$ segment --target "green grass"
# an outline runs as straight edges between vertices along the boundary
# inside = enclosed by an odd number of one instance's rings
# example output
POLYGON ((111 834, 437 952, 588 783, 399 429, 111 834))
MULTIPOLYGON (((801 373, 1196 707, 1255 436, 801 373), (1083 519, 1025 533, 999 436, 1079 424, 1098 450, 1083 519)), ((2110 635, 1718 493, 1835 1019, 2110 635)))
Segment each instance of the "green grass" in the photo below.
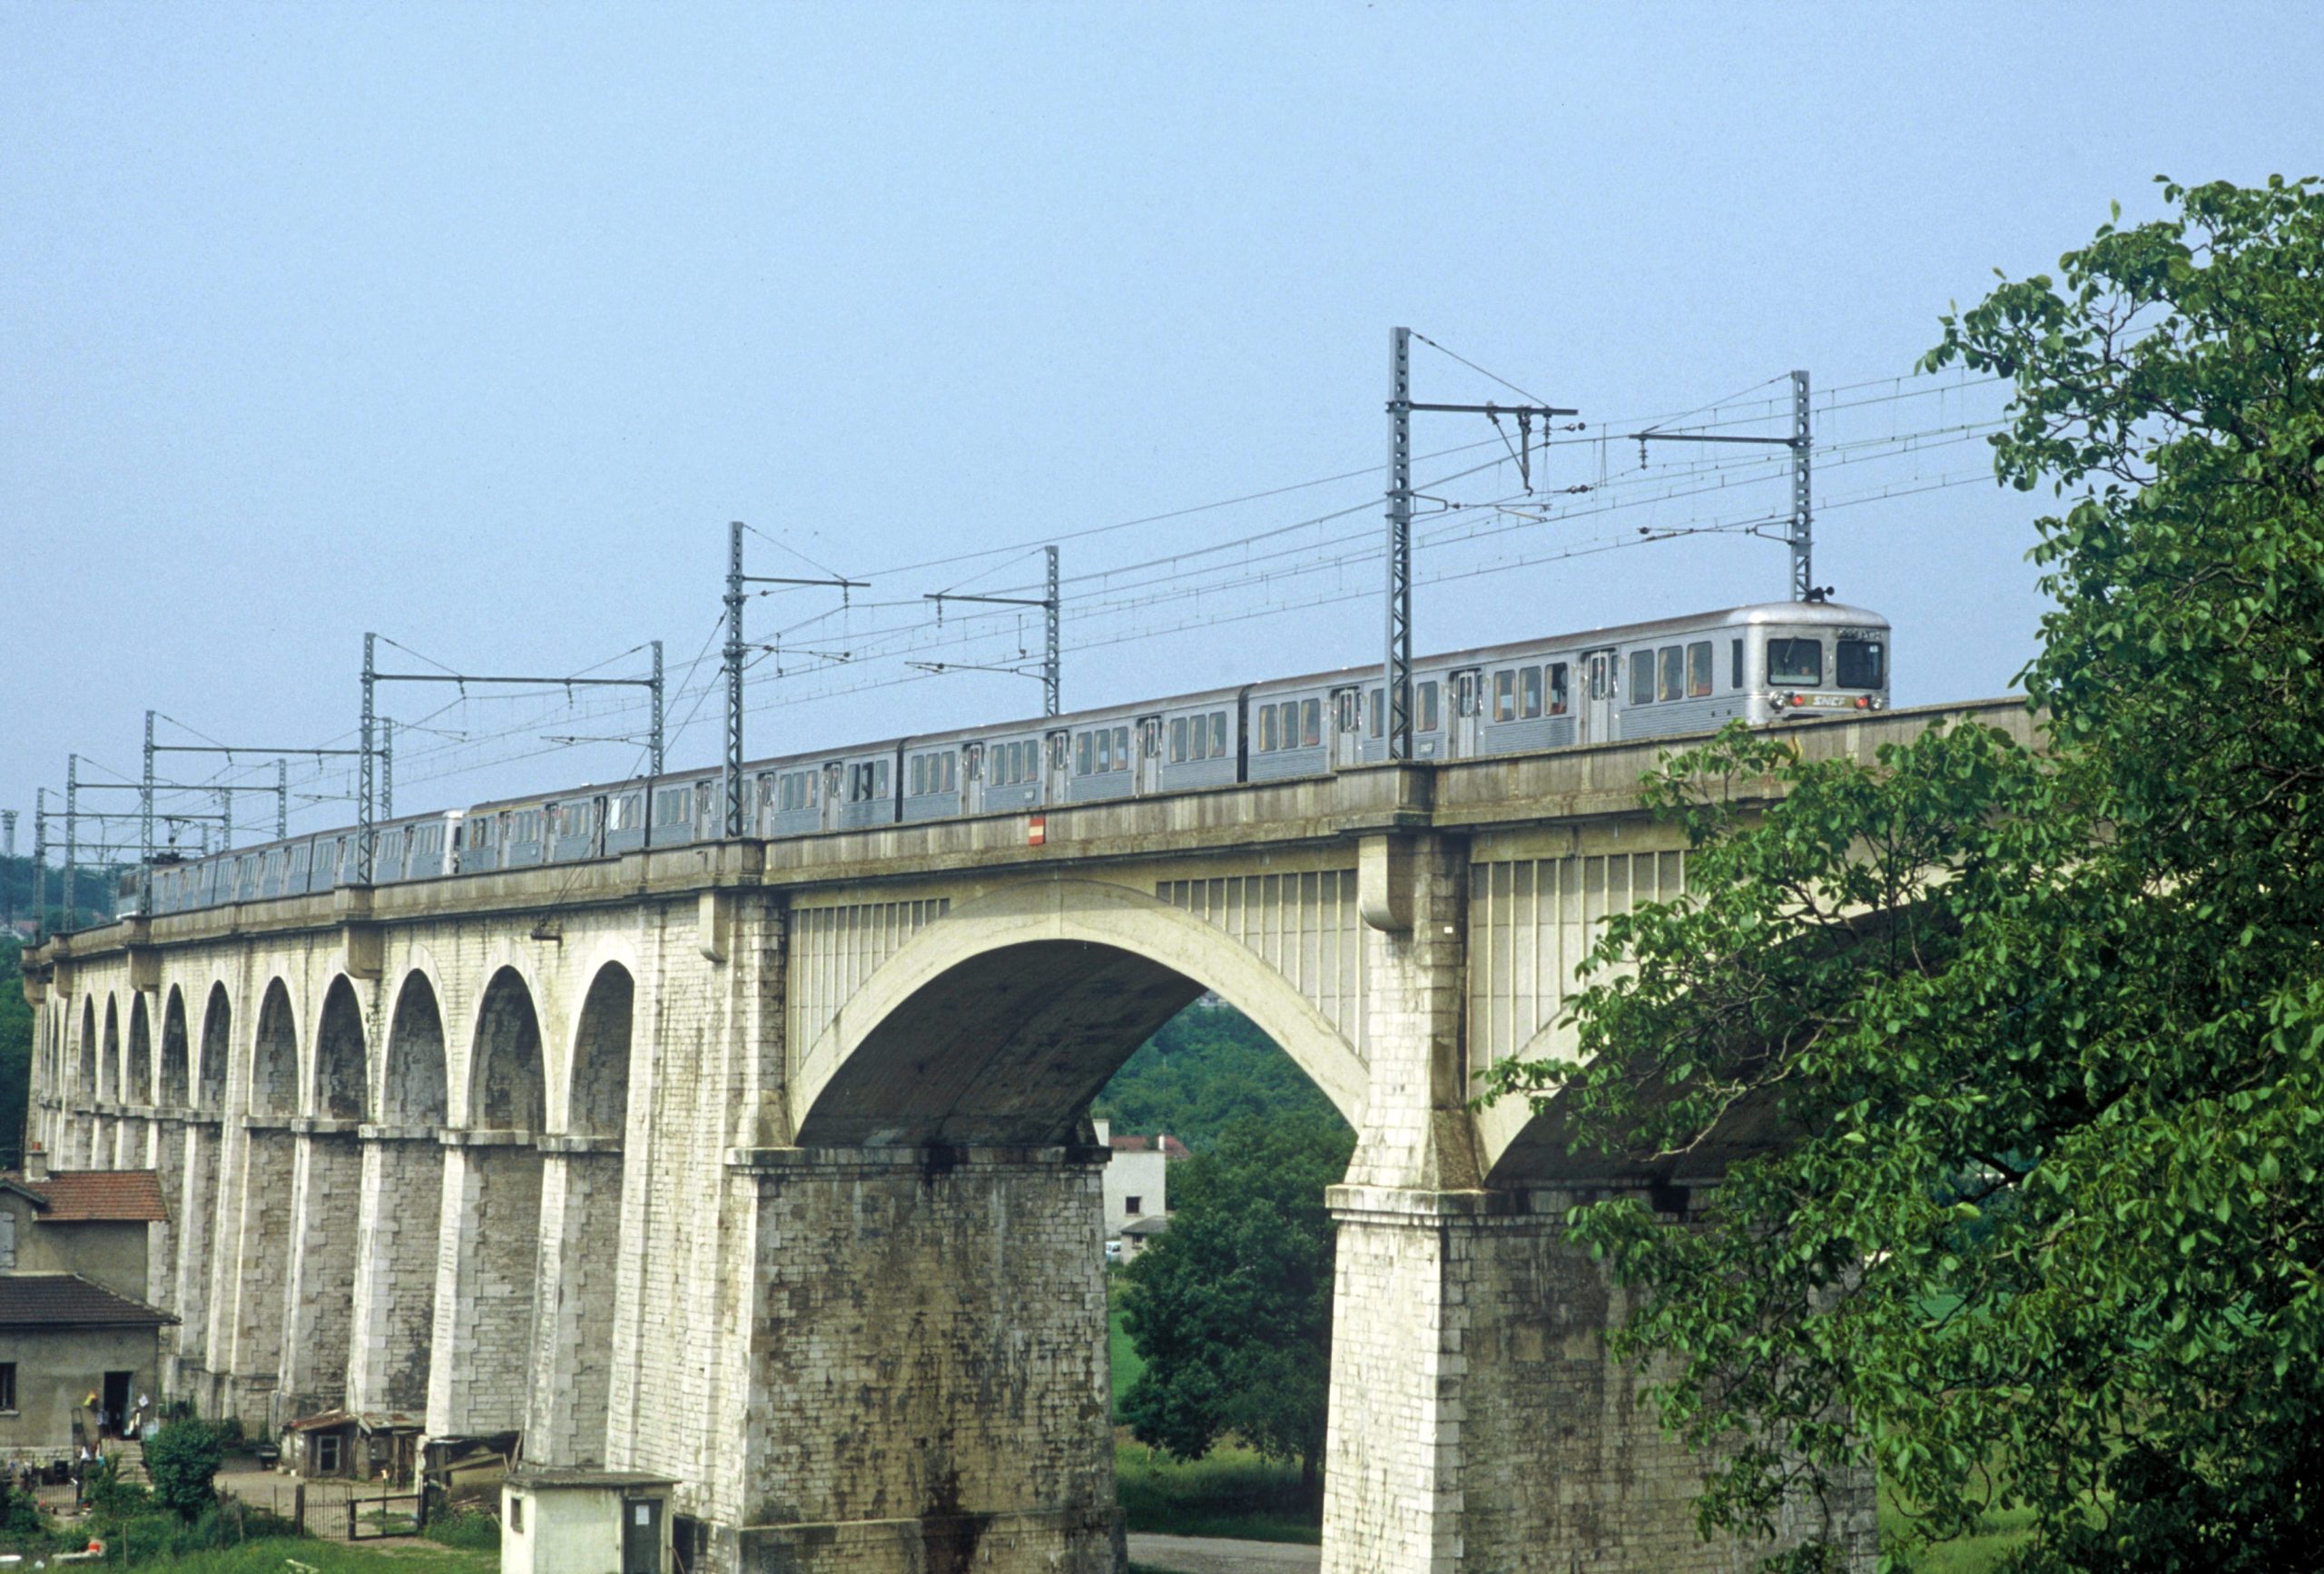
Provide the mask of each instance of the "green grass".
POLYGON ((1295 1465, 1269 1462, 1240 1446, 1222 1444, 1199 1461, 1182 1462, 1130 1441, 1118 1441, 1116 1457, 1117 1492, 1128 1529, 1133 1531, 1313 1544, 1320 1541, 1320 1526, 1299 1510, 1298 1471, 1295 1465))
POLYGON ((251 1542, 239 1547, 159 1559, 140 1559, 125 1564, 113 1558, 86 1567, 168 1569, 182 1574, 283 1574, 291 1559, 328 1574, 495 1574, 499 1565, 497 1553, 462 1552, 422 1542, 402 1541, 389 1544, 394 1550, 344 1545, 309 1539, 280 1538, 251 1542))
MULTIPOLYGON (((2019 1509, 1984 1514, 1978 1532, 1915 1552, 1911 1566, 1915 1574, 1986 1574, 2001 1566, 2002 1560, 2028 1540, 2034 1517, 2032 1510, 2019 1509)), ((1902 1549, 1910 1526, 1910 1517, 1885 1479, 1879 1491, 1880 1537, 1884 1552, 1902 1549)))
POLYGON ((1129 1388, 1144 1369, 1145 1363, 1124 1329, 1122 1298, 1125 1282, 1118 1269, 1108 1274, 1109 1353, 1111 1368, 1113 1417, 1118 1424, 1122 1421, 1122 1405, 1129 1388))

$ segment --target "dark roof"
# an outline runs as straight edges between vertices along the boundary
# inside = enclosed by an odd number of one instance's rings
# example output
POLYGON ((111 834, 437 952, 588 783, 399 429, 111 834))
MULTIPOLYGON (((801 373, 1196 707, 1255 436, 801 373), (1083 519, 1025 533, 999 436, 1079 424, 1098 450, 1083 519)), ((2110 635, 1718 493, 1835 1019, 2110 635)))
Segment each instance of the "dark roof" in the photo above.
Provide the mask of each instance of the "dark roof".
POLYGON ((342 1410, 334 1410, 290 1421, 282 1428, 286 1431, 330 1431, 352 1426, 367 1432, 420 1431, 424 1425, 421 1418, 411 1413, 374 1412, 352 1412, 342 1410))
POLYGON ((157 1172, 151 1170, 53 1171, 38 1182, 30 1180, 18 1171, 0 1176, 0 1183, 33 1199, 41 1210, 42 1223, 97 1222, 166 1222, 168 1217, 157 1172))
POLYGON ((1167 1233, 1170 1227, 1168 1215, 1145 1215, 1128 1222, 1123 1226, 1121 1234, 1125 1235, 1157 1235, 1167 1233))
POLYGON ((547 1467, 526 1464, 511 1471, 506 1479, 511 1487, 526 1489, 618 1489, 625 1487, 670 1487, 676 1484, 674 1478, 643 1472, 573 1467, 547 1467))
POLYGON ((76 1274, 58 1273, 0 1273, 0 1327, 15 1330, 156 1326, 179 1321, 175 1317, 146 1303, 118 1294, 76 1274))

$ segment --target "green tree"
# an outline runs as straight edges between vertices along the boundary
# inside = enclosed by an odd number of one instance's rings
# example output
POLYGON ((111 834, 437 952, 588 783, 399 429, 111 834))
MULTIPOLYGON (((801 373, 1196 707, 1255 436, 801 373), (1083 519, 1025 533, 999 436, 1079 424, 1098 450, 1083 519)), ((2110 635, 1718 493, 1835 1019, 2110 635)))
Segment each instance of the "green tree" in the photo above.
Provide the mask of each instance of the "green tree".
POLYGON ((1147 1040, 1116 1074, 1093 1103, 1092 1114, 1110 1119, 1120 1132, 1171 1134, 1197 1152, 1207 1149, 1228 1126, 1240 1120, 1315 1115, 1333 1119, 1337 1112, 1327 1097, 1262 1030, 1232 1008, 1196 1005, 1181 1012, 1147 1040))
POLYGON ((216 1501, 214 1477, 223 1460, 222 1441, 216 1428, 196 1417, 188 1416, 166 1422, 145 1445, 144 1457, 155 1500, 191 1524, 216 1501))
POLYGON ((1577 1209, 1574 1227, 1638 1292, 1618 1347, 1666 1358, 1664 1422, 1726 1459, 1700 1505, 1706 1528, 1765 1529, 1786 1490, 1811 1490, 1867 1450, 1925 1514, 1919 1537, 1957 1535, 1989 1504, 2035 1510, 2024 1568, 2259 1570, 2311 1567, 2324 1527, 2324 192, 2311 181, 2164 189, 2167 219, 2102 231, 2048 277, 2007 282, 1945 325, 1929 367, 1960 363, 2012 379, 2010 418, 1994 447, 2002 480, 2060 497, 2033 551, 2054 604, 2024 683, 2049 720, 2040 752, 1975 726, 1935 730, 1866 766, 1800 761, 1780 737, 1731 733, 1664 765, 1649 792, 1694 845, 1689 900, 1610 921, 1574 1015, 1587 1064, 1510 1067, 1497 1082, 1575 1120, 1588 1145, 1649 1163, 1756 1129, 1787 1139, 1734 1165, 1699 1228, 1669 1228, 1620 1199, 1577 1209))
POLYGON ((34 1021, 32 1011, 22 992, 21 946, 13 937, 0 936, 0 1167, 14 1167, 21 1163, 21 1147, 26 1125, 33 1052, 34 1021))
POLYGON ((1324 1438, 1333 1280, 1333 1227, 1324 1203, 1324 1189, 1342 1179, 1353 1149, 1353 1134, 1334 1117, 1310 1116, 1231 1126, 1207 1152, 1173 1166, 1170 1230, 1130 1265, 1124 1326, 1147 1364, 1124 1400, 1123 1411, 1137 1438, 1182 1459, 1200 1459, 1222 1436, 1234 1435, 1271 1459, 1299 1461, 1305 1501, 1318 1502, 1318 1464, 1324 1438))

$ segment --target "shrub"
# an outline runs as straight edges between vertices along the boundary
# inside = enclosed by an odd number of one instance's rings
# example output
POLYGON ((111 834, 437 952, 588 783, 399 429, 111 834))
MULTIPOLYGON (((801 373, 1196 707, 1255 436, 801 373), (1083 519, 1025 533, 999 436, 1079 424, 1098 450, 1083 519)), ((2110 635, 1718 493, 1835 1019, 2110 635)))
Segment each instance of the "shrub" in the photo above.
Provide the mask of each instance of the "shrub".
POLYGON ((213 1479, 222 1461, 222 1443, 216 1428, 191 1417, 171 1422, 161 1428, 145 1446, 145 1460, 155 1500, 190 1523, 216 1501, 213 1479))
POLYGON ((496 1551, 500 1548, 501 1528, 497 1517, 479 1509, 456 1508, 448 1510, 431 1519, 424 1534, 428 1540, 457 1549, 485 1551, 496 1551))

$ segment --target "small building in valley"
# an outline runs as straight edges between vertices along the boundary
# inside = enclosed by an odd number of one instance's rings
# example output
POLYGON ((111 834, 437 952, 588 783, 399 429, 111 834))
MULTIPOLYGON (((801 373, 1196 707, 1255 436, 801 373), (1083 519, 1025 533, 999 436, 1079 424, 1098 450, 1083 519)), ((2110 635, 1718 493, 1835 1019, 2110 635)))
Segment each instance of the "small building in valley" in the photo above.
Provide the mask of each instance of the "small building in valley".
POLYGON ((502 1485, 501 1570, 507 1574, 663 1574, 670 1568, 671 1522, 667 1508, 673 1480, 637 1472, 521 1466, 510 1472, 502 1485))
POLYGON ((121 1432, 142 1398, 150 1401, 160 1392, 159 1329, 176 1320, 146 1302, 149 1228, 168 1219, 154 1171, 49 1171, 35 1146, 24 1171, 0 1174, 0 1461, 35 1461, 70 1456, 78 1444, 121 1432))
POLYGON ((0 1461, 43 1462, 74 1454, 79 1443, 97 1441, 98 1412, 123 1415, 133 1405, 136 1395, 158 1392, 159 1330, 176 1320, 156 1308, 71 1273, 0 1273, 0 1461))
POLYGON ((403 1412, 350 1412, 336 1410, 296 1420, 284 1426, 282 1462, 293 1472, 307 1479, 338 1479, 399 1483, 410 1482, 417 1470, 423 1423, 420 1416, 403 1412))
POLYGON ((1093 1122, 1098 1141, 1108 1149, 1109 1156, 1102 1180, 1105 1214, 1104 1235, 1108 1242, 1122 1241, 1125 1259, 1131 1250, 1123 1232, 1129 1224, 1141 1218, 1157 1218, 1167 1214, 1167 1167, 1169 1163, 1189 1153, 1181 1141, 1167 1135, 1152 1136, 1112 1133, 1108 1120, 1098 1119, 1093 1122))

